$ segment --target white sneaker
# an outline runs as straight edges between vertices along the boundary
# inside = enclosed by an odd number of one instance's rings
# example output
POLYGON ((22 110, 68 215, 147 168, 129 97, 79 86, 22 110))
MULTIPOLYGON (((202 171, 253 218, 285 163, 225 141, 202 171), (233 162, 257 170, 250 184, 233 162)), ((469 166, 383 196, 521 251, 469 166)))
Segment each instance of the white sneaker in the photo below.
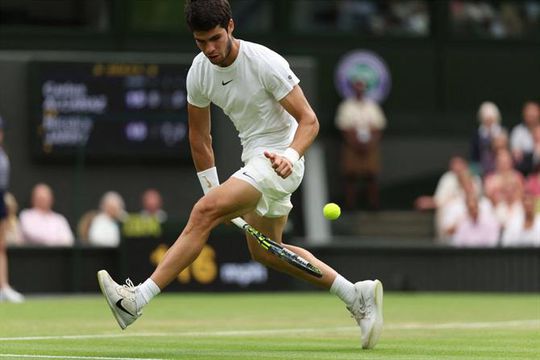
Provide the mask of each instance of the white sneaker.
POLYGON ((100 270, 97 274, 99 284, 102 292, 105 297, 110 308, 120 327, 124 329, 135 321, 139 317, 142 315, 141 307, 138 306, 136 300, 136 295, 137 287, 134 286, 130 279, 127 279, 125 285, 120 285, 112 279, 106 270, 100 270))
POLYGON ((378 280, 373 281, 368 280, 358 282, 354 284, 357 293, 357 297, 352 305, 348 309, 356 320, 361 329, 362 349, 371 349, 376 345, 382 332, 383 324, 383 288, 382 283, 378 280))
POLYGON ((5 301, 15 303, 21 303, 25 301, 25 299, 23 295, 15 290, 9 286, 0 289, 0 302, 5 301))

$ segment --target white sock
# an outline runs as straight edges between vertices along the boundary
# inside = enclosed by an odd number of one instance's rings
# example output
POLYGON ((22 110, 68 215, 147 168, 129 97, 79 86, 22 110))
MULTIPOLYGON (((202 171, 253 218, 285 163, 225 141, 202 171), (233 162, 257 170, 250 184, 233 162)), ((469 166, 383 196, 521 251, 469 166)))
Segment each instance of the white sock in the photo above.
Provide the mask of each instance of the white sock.
POLYGON ((335 279, 330 289, 330 293, 337 295, 347 306, 351 306, 356 298, 356 292, 354 284, 349 281, 342 276, 338 274, 335 279))
POLYGON ((137 293, 137 303, 142 307, 150 302, 151 299, 160 293, 160 289, 150 277, 145 282, 138 286, 139 291, 137 293))

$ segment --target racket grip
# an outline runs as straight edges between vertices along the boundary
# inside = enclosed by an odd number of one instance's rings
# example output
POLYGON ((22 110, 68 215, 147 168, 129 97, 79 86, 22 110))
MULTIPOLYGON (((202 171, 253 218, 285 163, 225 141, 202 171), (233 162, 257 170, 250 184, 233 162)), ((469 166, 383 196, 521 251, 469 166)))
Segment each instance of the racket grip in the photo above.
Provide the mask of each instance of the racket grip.
POLYGON ((247 225, 247 222, 241 218, 239 217, 232 219, 231 222, 241 229, 244 229, 244 226, 247 225))

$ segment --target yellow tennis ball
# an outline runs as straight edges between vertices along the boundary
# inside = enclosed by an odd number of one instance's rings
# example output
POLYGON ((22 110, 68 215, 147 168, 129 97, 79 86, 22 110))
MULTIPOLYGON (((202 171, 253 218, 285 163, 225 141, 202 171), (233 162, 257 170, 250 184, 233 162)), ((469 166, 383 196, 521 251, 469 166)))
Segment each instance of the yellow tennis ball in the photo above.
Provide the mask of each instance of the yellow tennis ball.
POLYGON ((339 217, 341 213, 341 209, 340 208, 337 204, 333 203, 329 203, 324 206, 323 210, 323 214, 325 218, 331 220, 335 220, 339 217))

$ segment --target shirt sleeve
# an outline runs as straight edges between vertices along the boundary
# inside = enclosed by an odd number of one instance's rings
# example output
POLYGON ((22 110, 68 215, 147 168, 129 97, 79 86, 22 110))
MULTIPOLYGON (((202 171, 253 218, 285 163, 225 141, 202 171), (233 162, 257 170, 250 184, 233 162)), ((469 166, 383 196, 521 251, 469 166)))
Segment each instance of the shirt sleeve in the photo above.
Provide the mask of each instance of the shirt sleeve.
POLYGON ((284 58, 277 54, 272 52, 267 58, 263 60, 263 64, 261 67, 261 75, 263 84, 266 90, 273 95, 273 96, 278 102, 285 97, 300 81, 290 68, 289 63, 284 58))
POLYGON ((210 105, 210 101, 202 92, 200 84, 200 72, 192 65, 188 72, 186 82, 187 95, 187 99, 188 103, 197 107, 204 108, 210 105))

